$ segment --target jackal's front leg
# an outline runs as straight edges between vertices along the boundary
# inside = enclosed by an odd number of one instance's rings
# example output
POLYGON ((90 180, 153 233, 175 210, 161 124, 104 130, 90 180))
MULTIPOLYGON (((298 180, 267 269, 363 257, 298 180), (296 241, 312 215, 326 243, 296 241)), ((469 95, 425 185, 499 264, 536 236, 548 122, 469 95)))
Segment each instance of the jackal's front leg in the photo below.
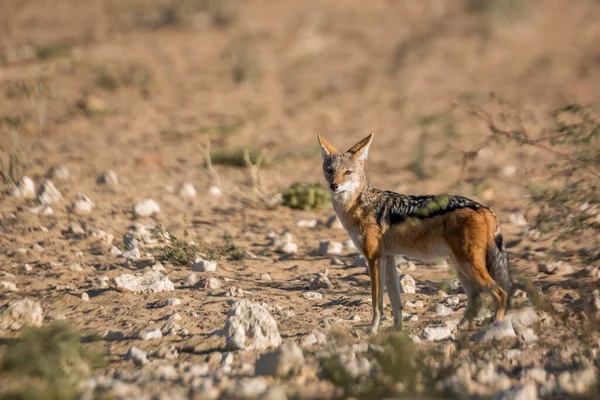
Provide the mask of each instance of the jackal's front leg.
POLYGON ((372 306, 373 316, 371 325, 369 329, 370 333, 377 334, 380 324, 381 317, 383 313, 383 287, 382 282, 384 278, 384 271, 380 270, 381 262, 379 258, 375 258, 367 260, 369 267, 371 284, 372 300, 372 306))

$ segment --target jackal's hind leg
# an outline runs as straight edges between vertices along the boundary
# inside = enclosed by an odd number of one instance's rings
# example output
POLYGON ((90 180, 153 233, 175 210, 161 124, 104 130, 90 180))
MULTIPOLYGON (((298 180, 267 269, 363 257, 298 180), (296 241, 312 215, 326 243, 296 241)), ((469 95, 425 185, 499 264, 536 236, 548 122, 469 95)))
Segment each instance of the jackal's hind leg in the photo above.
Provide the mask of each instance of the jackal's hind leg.
POLYGON ((385 264, 384 271, 385 269, 386 287, 392 304, 394 321, 394 328, 398 330, 402 329, 402 306, 399 280, 395 262, 394 256, 386 256, 384 260, 385 264))

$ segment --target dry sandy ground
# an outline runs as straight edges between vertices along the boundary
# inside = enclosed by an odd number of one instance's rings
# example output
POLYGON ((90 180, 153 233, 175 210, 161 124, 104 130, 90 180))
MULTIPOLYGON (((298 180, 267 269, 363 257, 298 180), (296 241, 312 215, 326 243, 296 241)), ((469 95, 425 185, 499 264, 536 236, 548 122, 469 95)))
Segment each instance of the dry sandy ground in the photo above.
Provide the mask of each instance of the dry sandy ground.
MULTIPOLYGON (((252 194, 248 169, 215 165, 225 194, 211 196, 208 189, 216 183, 205 167, 206 137, 210 137, 213 149, 258 148, 278 160, 260 168, 259 177, 263 192, 273 194, 297 181, 314 182, 322 179, 315 132, 320 132, 342 149, 371 132, 377 133, 367 166, 373 185, 415 195, 452 190, 495 207, 500 217, 515 272, 542 287, 548 300, 563 309, 565 318, 539 332, 541 344, 522 347, 516 339, 501 348, 524 348, 517 365, 545 365, 556 347, 567 343, 579 352, 589 346, 578 341, 582 329, 579 284, 581 275, 538 274, 538 261, 544 260, 551 238, 534 238, 513 217, 528 213, 523 185, 546 177, 545 165, 554 158, 543 151, 512 145, 492 146, 461 171, 462 150, 471 150, 489 134, 484 124, 453 104, 471 101, 493 112, 500 121, 507 103, 521 111, 528 130, 538 134, 548 121, 548 111, 570 102, 597 103, 600 80, 600 4, 596 1, 538 0, 519 5, 507 0, 485 12, 467 11, 464 1, 325 1, 223 1, 221 7, 234 7, 235 16, 209 8, 216 2, 64 1, 41 0, 29 2, 0 1, 0 137, 4 150, 11 148, 9 118, 18 117, 24 173, 40 185, 53 166, 66 166, 70 175, 64 179, 51 178, 65 199, 52 207, 52 216, 35 215, 29 211, 35 202, 12 197, 8 185, 0 196, 0 275, 0 279, 15 283, 19 291, 0 290, 1 303, 26 296, 40 301, 46 316, 63 318, 85 332, 121 331, 126 339, 103 343, 108 365, 101 375, 137 369, 122 357, 132 345, 148 351, 171 345, 185 352, 166 362, 219 363, 210 353, 223 350, 225 341, 216 331, 223 328, 232 298, 225 295, 233 285, 245 291, 245 298, 292 310, 294 317, 275 316, 283 340, 299 340, 314 329, 335 329, 353 333, 348 341, 361 343, 371 310, 368 279, 364 268, 351 268, 356 251, 347 247, 338 258, 344 265, 334 265, 331 257, 318 254, 320 241, 347 241, 345 231, 325 226, 333 211, 297 211, 282 207, 269 208, 244 200, 252 194), (116 246, 134 223, 160 225, 180 238, 185 228, 191 238, 208 247, 221 245, 223 235, 230 234, 238 246, 258 256, 240 261, 219 260, 217 270, 198 277, 215 276, 224 283, 220 289, 204 289, 183 284, 191 268, 162 261, 169 279, 175 283, 175 292, 135 294, 99 288, 96 279, 149 270, 161 252, 142 248, 142 259, 129 264, 115 257, 93 237, 72 235, 67 231, 71 223, 112 233, 116 246), (162 326, 165 317, 177 311, 189 334, 144 341, 134 338, 140 330, 162 326), (275 253, 269 245, 268 232, 291 231, 299 251, 291 257, 275 253), (334 288, 321 290, 322 300, 303 299, 310 278, 327 268, 334 288), (133 206, 147 197, 159 203, 162 212, 148 219, 134 216, 133 206), (69 211, 78 192, 88 195, 96 205, 90 215, 78 216, 69 211), (113 169, 121 184, 116 187, 96 184, 98 176, 113 169), (180 198, 177 191, 185 181, 193 184, 199 194, 191 201, 180 198), (427 177, 421 180, 409 167, 423 151, 427 177), (151 304, 174 296, 182 301, 177 307, 155 308, 151 304), (298 220, 317 219, 316 228, 297 227, 298 220), (89 293, 89 302, 81 301, 81 292, 89 293), (273 281, 259 279, 266 272, 273 281)), ((419 320, 405 322, 405 330, 420 336, 424 326, 458 318, 464 310, 465 296, 459 288, 452 292, 462 300, 450 317, 441 317, 429 309, 439 302, 437 291, 455 277, 451 268, 414 261, 418 269, 408 272, 416 281, 417 294, 404 294, 403 301, 423 300, 424 306, 407 312, 417 314, 419 320)), ((307 391, 300 380, 284 382, 289 396, 332 397, 332 386, 311 375, 307 391)), ((585 268, 574 250, 597 245, 597 236, 569 242, 561 248, 575 273, 585 268)), ((253 363, 257 353, 235 353, 234 364, 253 363)), ((589 349, 594 359, 599 342, 596 334, 589 349)), ((166 384, 147 387, 148 393, 159 393, 166 384)), ((505 358, 498 365, 515 364, 505 358)))

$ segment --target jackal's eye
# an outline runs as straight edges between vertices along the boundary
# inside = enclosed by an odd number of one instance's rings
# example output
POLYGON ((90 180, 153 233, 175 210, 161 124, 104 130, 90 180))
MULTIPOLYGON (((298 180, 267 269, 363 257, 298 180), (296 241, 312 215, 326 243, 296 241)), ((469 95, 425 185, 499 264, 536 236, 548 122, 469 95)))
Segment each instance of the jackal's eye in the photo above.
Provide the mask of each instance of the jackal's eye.
POLYGON ((346 169, 345 174, 348 175, 352 174, 353 171, 351 170, 347 170, 346 169))
POLYGON ((333 173, 333 169, 331 167, 327 167, 329 168, 326 168, 326 172, 329 174, 332 174, 333 173))

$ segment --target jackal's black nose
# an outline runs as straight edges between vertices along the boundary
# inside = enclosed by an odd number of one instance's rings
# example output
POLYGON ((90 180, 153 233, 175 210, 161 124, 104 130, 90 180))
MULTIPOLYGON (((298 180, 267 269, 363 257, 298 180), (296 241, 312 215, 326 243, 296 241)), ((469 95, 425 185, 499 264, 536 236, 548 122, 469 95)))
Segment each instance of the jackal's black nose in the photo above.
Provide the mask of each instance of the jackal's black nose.
POLYGON ((336 191, 338 189, 339 185, 334 183, 333 182, 330 186, 331 190, 336 191))

